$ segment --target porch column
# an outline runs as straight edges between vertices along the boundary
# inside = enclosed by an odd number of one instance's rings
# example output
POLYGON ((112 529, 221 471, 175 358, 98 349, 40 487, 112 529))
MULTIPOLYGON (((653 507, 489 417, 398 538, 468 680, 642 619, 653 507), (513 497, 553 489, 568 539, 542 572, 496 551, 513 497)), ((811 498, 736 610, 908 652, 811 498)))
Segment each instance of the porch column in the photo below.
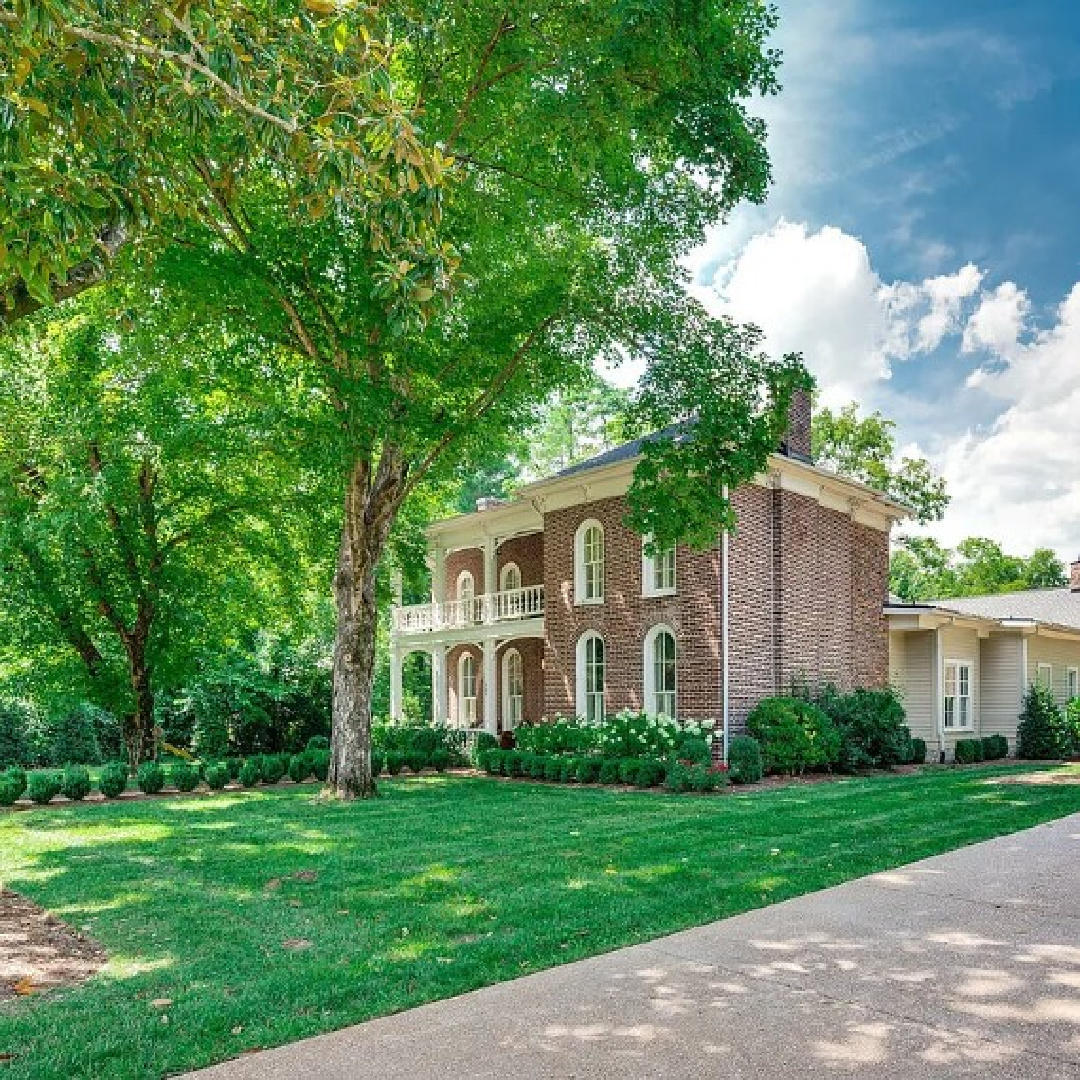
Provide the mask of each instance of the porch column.
POLYGON ((496 641, 488 640, 483 643, 484 712, 483 717, 485 729, 493 734, 497 733, 498 729, 497 706, 497 686, 496 641))
POLYGON ((449 723, 447 703, 447 681, 446 668, 447 648, 446 644, 439 644, 434 646, 432 653, 432 691, 433 723, 449 723))
POLYGON ((446 549, 441 544, 437 544, 432 547, 429 557, 429 564, 431 568, 432 594, 432 602, 440 604, 446 601, 446 549))
POLYGON ((488 597, 485 603, 483 615, 485 623, 491 623, 495 621, 496 603, 493 595, 498 591, 497 572, 497 545, 495 537, 490 535, 485 538, 483 550, 483 572, 484 576, 483 591, 488 597))
POLYGON ((397 647, 392 647, 390 655, 390 716, 392 720, 401 720, 402 714, 403 680, 402 676, 403 670, 403 659, 401 650, 397 647))

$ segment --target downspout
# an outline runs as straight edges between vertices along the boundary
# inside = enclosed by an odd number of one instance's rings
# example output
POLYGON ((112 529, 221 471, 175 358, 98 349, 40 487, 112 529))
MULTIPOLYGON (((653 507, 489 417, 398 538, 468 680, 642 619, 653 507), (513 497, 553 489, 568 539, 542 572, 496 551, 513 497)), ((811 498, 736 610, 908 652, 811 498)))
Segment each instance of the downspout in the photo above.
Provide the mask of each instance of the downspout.
MULTIPOLYGON (((729 669, 730 640, 729 633, 729 553, 730 537, 726 529, 722 531, 721 544, 721 640, 722 662, 722 711, 723 733, 723 762, 726 767, 729 761, 730 731, 730 692, 729 669)), ((723 490, 723 496, 726 501, 730 491, 725 484, 723 490)))

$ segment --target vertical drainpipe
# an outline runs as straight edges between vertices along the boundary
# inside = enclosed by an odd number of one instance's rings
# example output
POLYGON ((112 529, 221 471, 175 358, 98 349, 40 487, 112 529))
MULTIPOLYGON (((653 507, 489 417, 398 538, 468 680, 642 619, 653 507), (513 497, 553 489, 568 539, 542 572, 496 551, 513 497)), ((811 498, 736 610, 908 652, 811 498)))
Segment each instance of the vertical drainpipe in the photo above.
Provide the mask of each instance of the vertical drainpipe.
MULTIPOLYGON (((722 532, 721 543, 721 634, 722 664, 722 710, 723 732, 723 764, 728 765, 730 738, 729 624, 729 549, 730 537, 726 529, 722 532)), ((723 489, 723 496, 725 500, 729 497, 729 490, 726 484, 723 489)))

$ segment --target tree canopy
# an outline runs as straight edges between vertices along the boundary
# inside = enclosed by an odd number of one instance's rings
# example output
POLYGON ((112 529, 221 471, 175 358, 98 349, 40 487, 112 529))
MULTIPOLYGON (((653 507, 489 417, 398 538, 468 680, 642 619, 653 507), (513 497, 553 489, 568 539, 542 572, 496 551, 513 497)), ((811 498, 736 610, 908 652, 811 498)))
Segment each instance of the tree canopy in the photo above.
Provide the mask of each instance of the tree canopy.
POLYGON ((894 421, 884 418, 879 411, 861 418, 854 402, 835 412, 827 407, 817 409, 813 415, 812 431, 813 453, 818 463, 861 481, 911 507, 916 518, 922 523, 940 520, 950 502, 945 483, 924 457, 897 456, 894 421))
POLYGON ((1007 555, 998 543, 987 538, 973 537, 964 540, 952 551, 931 538, 913 536, 901 539, 890 560, 890 588, 893 593, 907 600, 937 599, 1005 593, 1026 589, 1062 587, 1069 583, 1065 565, 1051 549, 1037 549, 1027 558, 1007 555))

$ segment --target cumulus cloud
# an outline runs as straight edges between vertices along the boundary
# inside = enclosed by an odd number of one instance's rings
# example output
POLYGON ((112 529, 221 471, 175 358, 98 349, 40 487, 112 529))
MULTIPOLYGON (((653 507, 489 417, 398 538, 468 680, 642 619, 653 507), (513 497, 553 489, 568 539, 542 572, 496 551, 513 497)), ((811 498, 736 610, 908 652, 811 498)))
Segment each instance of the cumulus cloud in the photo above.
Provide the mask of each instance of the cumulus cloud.
POLYGON ((696 290, 705 302, 741 322, 753 322, 765 332, 769 349, 777 353, 802 351, 821 388, 822 398, 828 405, 873 398, 875 390, 891 377, 893 361, 935 350, 948 335, 960 332, 964 303, 978 291, 984 274, 971 263, 952 273, 915 282, 882 282, 862 241, 831 225, 812 232, 805 224, 783 221, 750 239, 732 261, 718 270, 710 288, 696 290))
POLYGON ((970 318, 964 331, 962 348, 965 353, 986 350, 1002 357, 1014 354, 1031 307, 1027 294, 1011 282, 1005 282, 984 298, 970 318))
POLYGON ((1075 559, 1080 551, 1080 477, 1075 466, 1080 457, 1080 322, 1080 283, 1058 307, 1054 325, 1022 343, 1017 339, 1030 306, 1025 293, 1012 283, 1007 283, 983 300, 965 332, 964 347, 981 347, 993 353, 999 364, 981 369, 976 388, 1001 400, 1005 408, 986 432, 968 432, 945 449, 939 460, 954 500, 942 529, 943 539, 951 543, 966 535, 988 535, 1000 540, 1010 549, 1024 553, 1038 546, 1054 547, 1064 559, 1075 559))

